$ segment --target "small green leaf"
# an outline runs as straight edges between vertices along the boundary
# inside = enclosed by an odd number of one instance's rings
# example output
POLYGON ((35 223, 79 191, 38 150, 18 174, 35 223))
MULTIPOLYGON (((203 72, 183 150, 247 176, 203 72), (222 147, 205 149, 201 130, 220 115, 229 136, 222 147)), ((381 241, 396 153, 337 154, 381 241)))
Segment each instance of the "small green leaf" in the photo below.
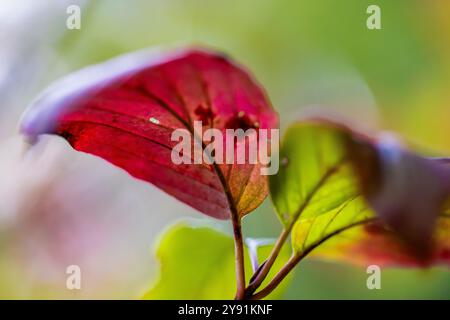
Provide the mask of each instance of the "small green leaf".
MULTIPOLYGON (((160 262, 160 273, 159 278, 153 287, 144 295, 143 299, 233 299, 236 292, 236 286, 234 258, 234 247, 233 240, 230 236, 207 227, 194 227, 185 222, 175 225, 166 232, 160 242, 157 251, 157 256, 160 262)), ((279 270, 289 257, 289 248, 284 247, 274 266, 274 271, 279 270)), ((258 247, 258 253, 260 257, 260 262, 269 255, 272 245, 266 245, 258 247)), ((252 270, 247 249, 245 249, 245 261, 247 281, 251 276, 252 270)), ((288 281, 284 281, 278 289, 268 296, 269 299, 280 297, 288 281)), ((275 273, 271 272, 268 278, 272 278, 275 273)))

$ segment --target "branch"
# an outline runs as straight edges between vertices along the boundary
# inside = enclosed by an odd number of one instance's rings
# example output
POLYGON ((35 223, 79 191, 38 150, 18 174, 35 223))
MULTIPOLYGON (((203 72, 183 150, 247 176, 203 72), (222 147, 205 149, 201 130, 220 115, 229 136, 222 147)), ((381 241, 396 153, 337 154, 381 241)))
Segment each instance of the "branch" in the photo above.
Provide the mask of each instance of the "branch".
POLYGON ((284 228, 279 237, 276 244, 273 249, 269 257, 265 263, 262 268, 257 271, 247 289, 246 290, 246 297, 251 297, 251 296, 266 278, 278 255, 282 247, 290 233, 295 223, 298 219, 303 211, 309 204, 311 200, 316 193, 323 185, 327 180, 327 179, 338 171, 341 165, 345 162, 345 158, 337 162, 334 166, 330 167, 314 187, 307 195, 304 200, 302 204, 293 216, 291 220, 288 225, 284 228))
MULTIPOLYGON (((243 240, 241 226, 241 218, 238 212, 231 192, 229 188, 226 180, 221 170, 215 161, 212 161, 214 170, 218 176, 225 193, 227 197, 228 204, 230 209, 230 214, 232 222, 233 228, 234 241, 235 249, 235 261, 236 283, 237 289, 236 293, 235 300, 241 300, 245 298, 245 289, 246 285, 245 278, 244 251, 243 240)), ((192 133, 194 137, 198 139, 198 137, 193 130, 192 133)), ((202 149, 205 150, 205 145, 202 141, 202 149)))
POLYGON ((267 286, 257 293, 250 297, 251 300, 258 300, 262 299, 271 293, 281 282, 292 270, 303 257, 303 255, 293 255, 288 261, 285 265, 276 275, 270 282, 267 286))
POLYGON ((245 298, 245 275, 244 258, 243 241, 241 227, 241 223, 240 219, 237 214, 232 214, 232 219, 234 235, 235 253, 235 264, 236 274, 237 290, 235 300, 241 300, 245 298))
POLYGON ((291 228, 283 229, 283 230, 278 239, 268 258, 264 263, 261 268, 258 269, 254 275, 251 282, 246 290, 246 297, 251 296, 261 284, 264 280, 269 272, 289 234, 291 228))
POLYGON ((260 291, 249 298, 253 300, 257 300, 261 299, 265 297, 273 291, 281 282, 292 270, 298 263, 312 251, 319 246, 329 239, 342 232, 354 227, 360 226, 364 224, 372 222, 377 221, 377 218, 369 218, 364 220, 355 222, 333 232, 309 246, 303 252, 292 255, 291 257, 282 268, 269 283, 267 286, 260 291))

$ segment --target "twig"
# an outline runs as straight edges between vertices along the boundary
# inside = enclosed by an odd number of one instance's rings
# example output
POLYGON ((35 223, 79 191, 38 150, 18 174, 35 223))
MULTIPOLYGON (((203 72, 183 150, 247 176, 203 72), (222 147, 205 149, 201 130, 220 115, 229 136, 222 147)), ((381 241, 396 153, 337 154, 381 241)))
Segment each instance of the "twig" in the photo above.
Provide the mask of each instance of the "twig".
POLYGON ((253 295, 247 298, 254 300, 258 300, 265 297, 273 291, 281 282, 292 270, 298 263, 312 251, 319 246, 329 239, 351 228, 363 225, 369 223, 379 220, 376 218, 367 218, 367 219, 360 221, 355 222, 347 226, 340 229, 334 231, 329 234, 308 247, 302 252, 297 254, 292 255, 290 259, 286 263, 283 267, 274 277, 269 283, 269 284, 260 291, 253 295))
POLYGON ((233 232, 234 230, 235 258, 236 277, 237 285, 237 290, 235 298, 237 300, 241 300, 245 298, 245 276, 244 259, 243 240, 242 235, 240 217, 236 214, 232 214, 233 232))
POLYGON ((254 276, 252 281, 249 285, 246 290, 246 295, 247 297, 251 296, 264 280, 266 277, 277 257, 284 243, 290 232, 290 228, 283 229, 283 230, 278 239, 268 258, 265 262, 262 268, 258 269, 254 276))
POLYGON ((256 275, 254 275, 253 280, 249 285, 246 290, 246 298, 251 297, 251 296, 266 278, 278 255, 282 247, 290 233, 295 223, 298 219, 301 214, 304 210, 309 204, 312 198, 327 180, 331 176, 338 171, 342 163, 344 163, 345 159, 341 159, 341 160, 327 170, 327 171, 318 182, 305 198, 302 204, 292 217, 288 225, 284 228, 279 237, 276 244, 273 249, 268 259, 262 268, 258 270, 260 272, 256 275))
POLYGON ((252 300, 258 300, 262 299, 272 292, 281 282, 292 270, 297 264, 304 256, 305 255, 293 255, 283 267, 269 283, 267 286, 257 293, 248 298, 252 300))

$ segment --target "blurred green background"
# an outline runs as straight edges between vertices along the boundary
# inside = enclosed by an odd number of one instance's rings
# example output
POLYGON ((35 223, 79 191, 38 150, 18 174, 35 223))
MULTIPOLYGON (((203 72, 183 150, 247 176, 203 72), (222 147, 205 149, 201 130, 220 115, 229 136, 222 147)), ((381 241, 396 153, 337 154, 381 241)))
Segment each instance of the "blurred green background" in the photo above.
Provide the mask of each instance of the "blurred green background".
MULTIPOLYGON (((0 137, 4 142, 13 139, 20 114, 32 97, 53 80, 66 73, 126 52, 148 47, 206 46, 225 52, 250 69, 266 89, 280 115, 282 131, 292 121, 307 113, 321 111, 344 119, 367 130, 393 130, 414 148, 428 154, 442 155, 450 153, 450 34, 450 1, 398 0, 296 0, 149 0, 48 1, 44 10, 35 9, 31 1, 24 1, 25 7, 18 8, 20 1, 1 0, 1 5, 9 3, 7 16, 25 8, 36 11, 21 20, 23 32, 17 35, 17 29, 3 22, 1 34, 5 39, 18 39, 21 60, 8 60, 6 54, 0 55, 0 64, 9 68, 14 64, 28 67, 7 73, 0 92, 6 101, 0 111, 3 126, 0 137), (65 27, 66 7, 74 2, 82 6, 81 30, 69 30, 65 27), (366 26, 367 8, 372 3, 381 7, 381 30, 368 30, 366 26)), ((115 216, 130 215, 135 203, 137 213, 124 231, 117 226, 107 233, 121 248, 109 243, 98 248, 115 256, 117 250, 132 251, 133 257, 126 270, 135 275, 125 274, 123 265, 111 258, 117 269, 110 270, 110 276, 99 279, 94 272, 90 289, 77 295, 60 288, 64 270, 54 277, 27 270, 36 262, 16 257, 17 233, 22 228, 23 218, 13 220, 0 236, 0 252, 0 297, 44 297, 133 298, 155 275, 156 266, 149 250, 160 229, 183 215, 201 217, 181 205, 172 209, 169 196, 155 208, 150 196, 161 197, 157 190, 149 189, 112 169, 97 178, 97 187, 111 182, 111 193, 101 193, 114 208, 115 216), (118 206, 113 195, 122 194, 129 184, 130 195, 118 206), (133 241, 119 242, 132 233, 133 241), (101 180, 112 175, 116 176, 111 180, 101 180)), ((299 267, 284 297, 288 299, 334 298, 380 299, 450 298, 450 272, 445 268, 414 270, 387 269, 382 271, 382 290, 366 289, 366 268, 315 261, 304 261, 299 267)), ((250 236, 276 236, 281 228, 268 201, 244 220, 244 233, 250 236)), ((77 155, 64 146, 57 146, 66 157, 58 155, 57 159, 78 158, 81 165, 62 170, 57 181, 92 169, 105 166, 101 161, 77 155)), ((85 207, 84 212, 99 210, 104 212, 99 224, 111 223, 110 207, 85 207)), ((92 191, 85 183, 74 195, 84 197, 92 191)), ((0 208, 16 216, 36 207, 23 209, 0 208)), ((29 202, 18 187, 19 201, 29 202)), ((93 228, 86 231, 90 237, 100 231, 93 228)), ((8 152, 10 144, 3 143, 3 156, 8 152)), ((15 165, 15 161, 2 161, 0 165, 15 165)), ((63 236, 47 241, 68 241, 63 236)), ((97 259, 90 257, 90 266, 95 265, 97 259)), ((22 237, 28 238, 34 234, 27 231, 22 237)), ((59 208, 51 207, 54 215, 59 208)), ((7 175, 9 167, 1 172, 7 175)), ((55 219, 49 219, 51 227, 55 219)))

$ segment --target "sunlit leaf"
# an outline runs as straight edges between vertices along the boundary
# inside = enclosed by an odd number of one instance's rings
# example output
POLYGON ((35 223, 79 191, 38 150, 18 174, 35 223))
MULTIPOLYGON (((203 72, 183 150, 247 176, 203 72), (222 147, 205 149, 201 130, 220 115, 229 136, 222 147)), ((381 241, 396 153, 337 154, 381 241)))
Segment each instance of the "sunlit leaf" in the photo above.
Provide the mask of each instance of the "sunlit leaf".
POLYGON ((280 219, 285 226, 297 219, 297 216, 300 210, 303 217, 313 216, 327 212, 354 196, 356 185, 351 166, 346 159, 344 132, 337 131, 310 123, 294 125, 289 128, 282 143, 280 151, 280 169, 277 175, 272 176, 270 180, 271 197, 280 219))
POLYGON ((449 195, 450 167, 446 164, 418 156, 391 142, 392 138, 375 140, 356 133, 343 126, 322 121, 307 121, 290 127, 283 141, 280 153, 282 166, 278 175, 270 178, 271 195, 281 220, 286 227, 292 226, 292 242, 295 254, 302 257, 311 252, 321 256, 345 258, 350 261, 375 261, 381 264, 420 264, 448 262, 448 241, 450 230, 446 222, 444 204, 449 195), (442 215, 436 227, 437 215, 442 215))
MULTIPOLYGON (((227 235, 207 227, 194 227, 185 223, 181 223, 174 226, 165 233, 159 244, 157 251, 157 256, 160 262, 160 275, 152 289, 144 295, 144 299, 233 299, 236 291, 236 285, 234 267, 234 252, 233 239, 227 235)), ((289 248, 284 248, 280 254, 279 260, 275 265, 275 269, 279 269, 289 258, 289 248)), ((263 245, 258 248, 259 257, 267 257, 272 247, 271 245, 263 245)), ((284 281, 282 285, 268 297, 270 298, 280 297, 288 281, 284 281)), ((247 278, 251 278, 251 263, 246 249, 245 259, 247 278)), ((269 277, 274 275, 270 272, 269 277)))
MULTIPOLYGON (((214 127, 222 132, 226 129, 277 128, 277 116, 263 90, 243 68, 235 64, 222 55, 198 50, 191 50, 168 55, 150 55, 146 51, 123 56, 104 63, 86 68, 73 74, 51 86, 32 104, 24 116, 21 125, 21 132, 32 138, 48 133, 62 136, 77 150, 97 155, 122 168, 135 177, 152 183, 183 202, 210 216, 223 219, 228 218, 232 209, 242 216, 257 207, 267 195, 267 178, 260 174, 259 163, 231 164, 227 165, 205 164, 175 164, 171 158, 172 148, 180 142, 170 140, 174 129, 186 129, 193 144, 201 138, 194 121, 202 121, 201 131, 214 127)), ((185 157, 194 157, 194 149, 190 155, 185 157)))

